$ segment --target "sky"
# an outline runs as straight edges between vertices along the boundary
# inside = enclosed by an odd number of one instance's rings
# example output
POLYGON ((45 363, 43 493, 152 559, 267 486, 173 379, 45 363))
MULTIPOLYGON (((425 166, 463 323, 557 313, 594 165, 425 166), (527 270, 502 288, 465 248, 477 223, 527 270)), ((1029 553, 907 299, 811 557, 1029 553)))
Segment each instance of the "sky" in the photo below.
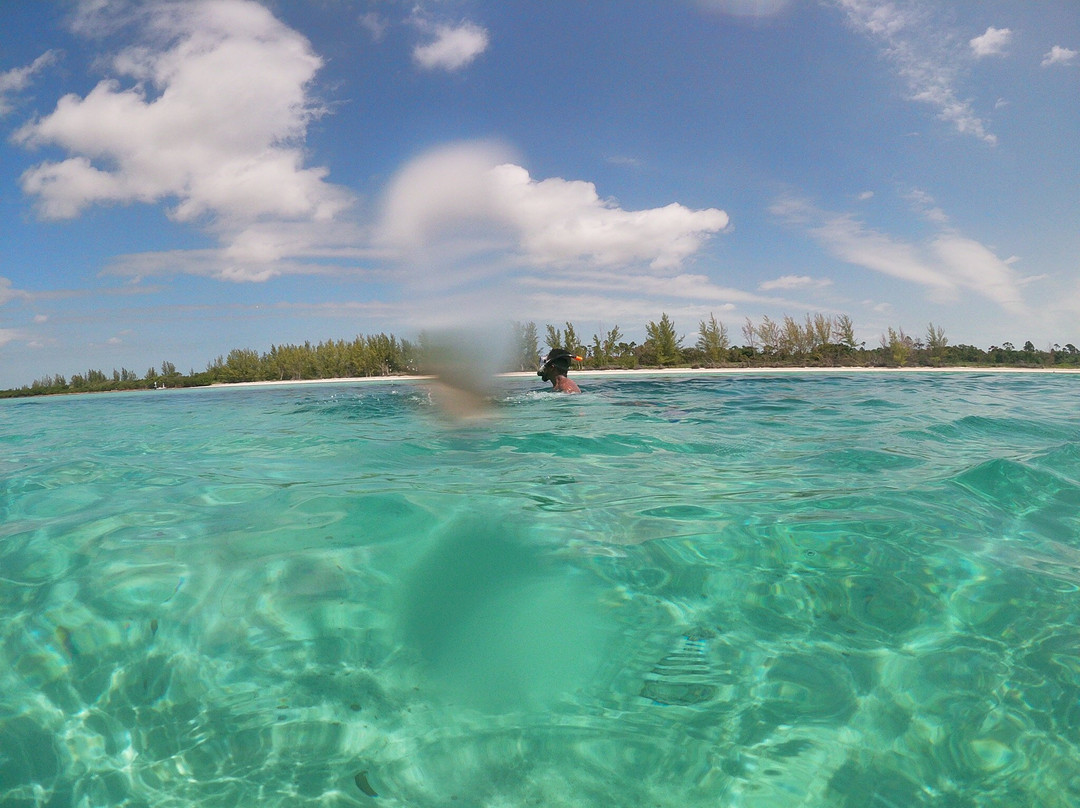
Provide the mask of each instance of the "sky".
POLYGON ((583 339, 618 326, 629 340, 644 341, 646 324, 667 314, 692 346, 701 321, 715 315, 738 345, 746 318, 847 314, 870 346, 891 326, 922 337, 932 321, 955 344, 1080 344, 1080 9, 1076 0, 519 0, 43 0, 0 4, 0 389, 21 386, 46 375, 126 368, 141 374, 165 361, 196 372, 229 350, 386 333, 409 339, 450 328, 491 334, 510 321, 573 326, 583 339))

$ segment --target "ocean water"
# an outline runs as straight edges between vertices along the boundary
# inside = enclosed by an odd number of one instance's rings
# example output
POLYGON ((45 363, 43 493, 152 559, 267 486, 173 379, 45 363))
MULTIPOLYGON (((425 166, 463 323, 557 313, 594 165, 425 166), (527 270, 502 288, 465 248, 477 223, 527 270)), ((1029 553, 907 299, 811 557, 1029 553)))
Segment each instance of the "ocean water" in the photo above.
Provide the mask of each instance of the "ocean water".
POLYGON ((0 807, 19 806, 223 806, 680 806, 887 808, 1080 805, 1080 377, 1012 373, 767 375, 580 379, 582 396, 555 396, 527 378, 501 380, 489 418, 456 424, 441 416, 423 384, 390 382, 135 393, 0 401, 0 807))

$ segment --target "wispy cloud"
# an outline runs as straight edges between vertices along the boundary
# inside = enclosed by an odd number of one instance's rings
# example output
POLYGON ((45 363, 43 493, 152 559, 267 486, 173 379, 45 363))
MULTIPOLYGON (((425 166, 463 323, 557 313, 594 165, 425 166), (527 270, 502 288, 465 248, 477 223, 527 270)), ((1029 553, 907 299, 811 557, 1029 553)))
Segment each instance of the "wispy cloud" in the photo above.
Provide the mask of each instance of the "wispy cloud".
POLYGON ((1004 55, 1006 46, 1011 42, 1012 32, 1009 28, 1000 28, 988 27, 985 33, 968 41, 973 54, 977 59, 989 56, 1004 55))
POLYGON ((916 0, 889 2, 882 0, 831 0, 832 4, 842 11, 852 29, 880 44, 883 57, 889 61, 907 86, 909 99, 935 107, 939 118, 951 124, 959 133, 973 136, 993 146, 998 140, 968 101, 959 97, 956 87, 959 71, 956 63, 959 58, 951 44, 951 38, 941 33, 941 24, 916 0))
POLYGON ((791 5, 791 0, 697 0, 698 4, 707 10, 739 17, 746 17, 759 19, 776 16, 787 10, 791 5))
POLYGON ((1076 64, 1077 57, 1080 53, 1076 50, 1060 46, 1055 45, 1045 54, 1041 63, 1041 67, 1061 66, 1076 64))
POLYGON ((1006 261, 999 258, 987 247, 976 241, 951 232, 939 234, 931 243, 931 249, 947 273, 953 277, 958 286, 971 290, 997 303, 1002 309, 1016 313, 1024 313, 1025 305, 1020 289, 1022 282, 1006 261))
POLYGON ((0 277, 0 306, 16 299, 24 299, 28 298, 28 294, 21 290, 13 288, 10 279, 4 277, 0 277))
POLYGON ((378 42, 382 41, 390 27, 388 20, 383 16, 375 12, 369 12, 360 16, 358 21, 371 37, 373 41, 378 42))
POLYGON ((760 284, 758 288, 763 291, 822 288, 832 285, 832 281, 828 279, 816 279, 806 275, 786 275, 778 278, 766 281, 760 284))
MULTIPOLYGON (((456 26, 444 25, 429 26, 434 38, 430 42, 417 46, 413 52, 413 56, 418 65, 426 69, 439 69, 449 71, 456 71, 470 64, 488 48, 490 37, 487 29, 470 22, 464 22, 456 26)), ((422 27, 429 27, 426 23, 422 23, 422 27)))
POLYGON ((905 195, 913 210, 926 220, 943 226, 950 220, 944 210, 937 205, 933 197, 925 191, 920 189, 910 189, 905 195))
MULTIPOLYGON (((776 299, 717 284, 704 274, 681 273, 671 276, 660 276, 639 272, 613 271, 599 271, 583 276, 568 275, 567 279, 572 281, 575 290, 635 297, 644 297, 650 300, 663 299, 684 299, 718 307, 731 303, 778 303, 776 299)), ((522 279, 522 285, 540 288, 550 285, 546 277, 532 276, 522 279)))
POLYGON ((829 253, 842 261, 924 287, 933 300, 955 300, 963 290, 973 292, 994 302, 1007 311, 1023 314, 1026 308, 1021 291, 1021 279, 1005 260, 1000 259, 987 247, 950 229, 943 229, 924 243, 912 243, 871 228, 851 214, 826 211, 803 199, 790 196, 779 199, 770 210, 791 225, 801 227, 829 253))
POLYGON ((24 90, 29 87, 35 76, 58 59, 57 51, 49 50, 38 57, 29 65, 0 73, 0 118, 9 113, 13 107, 11 96, 24 90))

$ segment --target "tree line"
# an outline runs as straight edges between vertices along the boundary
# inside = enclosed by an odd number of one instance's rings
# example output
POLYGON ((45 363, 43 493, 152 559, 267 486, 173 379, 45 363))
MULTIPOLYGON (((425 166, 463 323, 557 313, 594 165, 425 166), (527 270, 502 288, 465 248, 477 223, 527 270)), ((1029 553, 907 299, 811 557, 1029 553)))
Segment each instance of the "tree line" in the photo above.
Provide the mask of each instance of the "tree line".
MULTIPOLYGON (((712 316, 698 323, 695 340, 690 344, 685 334, 680 336, 671 318, 665 312, 659 321, 646 324, 644 343, 627 342, 618 326, 585 340, 579 337, 572 323, 566 321, 564 329, 547 325, 546 346, 563 348, 583 357, 585 367, 597 369, 651 367, 939 367, 951 366, 1080 367, 1080 352, 1074 344, 1055 344, 1039 350, 1030 340, 1019 349, 1008 341, 985 350, 971 345, 950 343, 944 329, 930 322, 924 335, 914 337, 900 328, 889 327, 872 346, 856 339, 853 320, 847 315, 808 314, 800 320, 786 315, 778 321, 766 316, 757 321, 746 318, 739 331, 740 344, 734 344, 727 326, 712 316)), ((515 326, 523 357, 537 341, 531 324, 515 326)))
MULTIPOLYGON (((768 367, 931 367, 964 366, 1080 367, 1080 351, 1073 343, 1036 348, 1030 340, 1018 349, 1010 341, 985 349, 963 344, 951 345, 944 329, 930 322, 924 335, 914 336, 890 326, 872 346, 856 340, 853 321, 846 315, 807 314, 804 318, 745 320, 739 330, 739 344, 734 344, 727 325, 712 316, 699 322, 692 342, 678 331, 672 319, 664 312, 659 320, 647 323, 643 343, 628 340, 618 325, 589 337, 580 336, 571 321, 559 326, 547 324, 542 344, 548 349, 563 348, 583 358, 582 367, 590 369, 768 367)), ((350 378, 423 374, 434 344, 430 335, 422 332, 416 342, 381 333, 300 345, 272 345, 268 352, 237 348, 210 361, 204 371, 182 374, 168 361, 141 374, 123 367, 108 374, 97 369, 70 376, 47 375, 24 387, 0 392, 0 397, 198 386, 222 383, 350 378)), ((512 347, 504 371, 535 370, 542 342, 534 322, 512 324, 512 347)))

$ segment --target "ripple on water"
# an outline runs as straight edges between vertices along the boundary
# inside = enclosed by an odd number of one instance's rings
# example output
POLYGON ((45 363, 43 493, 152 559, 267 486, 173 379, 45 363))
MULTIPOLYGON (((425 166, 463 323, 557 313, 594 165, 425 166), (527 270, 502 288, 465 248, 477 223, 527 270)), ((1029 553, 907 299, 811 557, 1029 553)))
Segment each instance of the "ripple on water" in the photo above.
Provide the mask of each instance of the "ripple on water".
POLYGON ((435 419, 426 391, 404 384, 70 398, 4 408, 0 440, 8 451, 0 503, 0 804, 127 806, 457 805, 697 806, 1028 806, 1072 808, 1080 804, 1080 610, 1080 456, 1073 378, 842 374, 634 382, 589 378, 586 396, 535 395, 529 380, 509 380, 483 427, 455 428, 435 419))
POLYGON ((993 508, 1014 516, 1023 516, 1037 510, 1050 509, 1075 513, 1080 506, 1080 487, 1050 472, 1013 460, 999 458, 984 462, 954 477, 954 482, 993 508))
POLYGON ((1050 472, 1080 486, 1080 443, 1070 442, 1053 448, 1048 451, 1036 454, 1030 461, 1032 465, 1050 472))
POLYGON ((775 659, 769 666, 764 679, 751 695, 759 702, 758 709, 761 721, 777 725, 819 723, 833 726, 845 724, 855 712, 857 705, 854 683, 843 657, 824 648, 815 648, 811 653, 787 653, 775 659))

